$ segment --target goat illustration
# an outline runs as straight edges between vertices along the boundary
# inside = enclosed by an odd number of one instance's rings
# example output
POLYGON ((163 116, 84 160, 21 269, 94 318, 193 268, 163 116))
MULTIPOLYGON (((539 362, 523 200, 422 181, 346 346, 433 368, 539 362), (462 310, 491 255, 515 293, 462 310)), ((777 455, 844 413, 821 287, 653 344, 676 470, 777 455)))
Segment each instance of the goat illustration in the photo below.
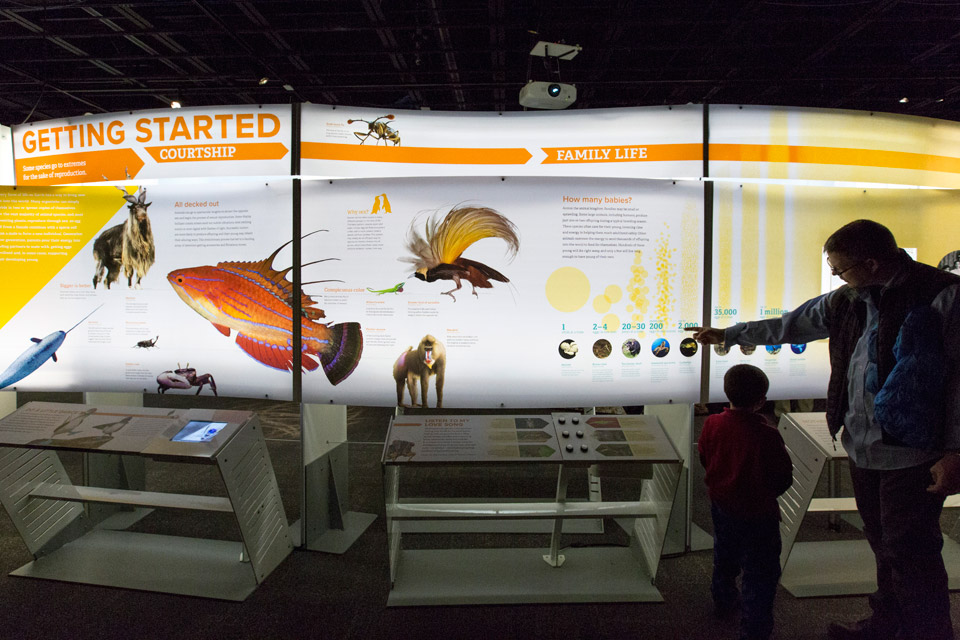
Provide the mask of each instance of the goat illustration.
POLYGON ((152 203, 146 202, 146 189, 140 188, 135 195, 128 194, 123 188, 115 187, 123 193, 123 197, 128 203, 129 214, 127 220, 102 232, 94 242, 93 253, 96 265, 93 280, 94 289, 101 280, 108 289, 118 278, 122 267, 130 288, 141 288, 141 281, 155 261, 155 246, 147 210, 152 203), (136 274, 136 284, 132 281, 136 274))

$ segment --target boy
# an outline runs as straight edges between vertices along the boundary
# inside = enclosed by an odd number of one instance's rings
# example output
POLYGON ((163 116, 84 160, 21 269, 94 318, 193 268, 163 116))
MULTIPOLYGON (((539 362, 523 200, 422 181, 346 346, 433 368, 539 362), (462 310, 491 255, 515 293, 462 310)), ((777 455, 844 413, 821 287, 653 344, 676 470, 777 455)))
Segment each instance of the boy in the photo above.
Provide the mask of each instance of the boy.
POLYGON ((742 572, 742 593, 741 640, 765 640, 770 637, 773 627, 773 603, 780 574, 780 514, 777 497, 792 485, 791 461, 779 432, 758 413, 765 403, 769 382, 763 371, 752 365, 740 364, 730 368, 724 377, 724 391, 731 404, 722 413, 707 418, 698 445, 700 459, 706 471, 705 480, 710 498, 714 530, 714 568, 711 589, 716 615, 722 618, 732 613, 738 604, 739 594, 735 579, 742 572))

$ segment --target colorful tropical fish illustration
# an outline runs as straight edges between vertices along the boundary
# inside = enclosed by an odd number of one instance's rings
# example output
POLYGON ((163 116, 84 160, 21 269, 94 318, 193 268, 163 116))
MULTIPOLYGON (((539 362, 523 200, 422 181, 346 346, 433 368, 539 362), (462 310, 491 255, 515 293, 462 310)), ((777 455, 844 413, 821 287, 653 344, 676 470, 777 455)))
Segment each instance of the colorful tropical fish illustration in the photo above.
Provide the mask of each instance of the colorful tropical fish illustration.
POLYGON ((396 285, 392 287, 384 289, 379 290, 375 290, 371 288, 367 287, 367 291, 381 295, 388 293, 398 293, 403 292, 405 282, 401 282, 396 285))
POLYGON ((30 338, 35 343, 20 355, 0 376, 0 389, 15 383, 29 375, 39 368, 43 363, 52 358, 54 362, 57 362, 56 352, 63 343, 67 334, 87 319, 103 305, 100 305, 67 331, 56 331, 42 339, 36 338, 30 338))
MULTIPOLYGON (((294 287, 286 278, 292 267, 279 271, 273 268, 273 260, 288 242, 279 247, 265 260, 253 262, 221 262, 214 266, 200 266, 175 270, 168 274, 167 279, 181 299, 228 338, 232 330, 237 331, 236 344, 249 355, 266 366, 285 371, 293 368, 292 325, 294 287)), ((299 359, 302 370, 312 371, 318 368, 318 358, 329 381, 335 385, 348 378, 359 362, 364 345, 360 324, 355 322, 333 324, 316 321, 326 316, 311 297, 300 291, 302 351, 299 359)))

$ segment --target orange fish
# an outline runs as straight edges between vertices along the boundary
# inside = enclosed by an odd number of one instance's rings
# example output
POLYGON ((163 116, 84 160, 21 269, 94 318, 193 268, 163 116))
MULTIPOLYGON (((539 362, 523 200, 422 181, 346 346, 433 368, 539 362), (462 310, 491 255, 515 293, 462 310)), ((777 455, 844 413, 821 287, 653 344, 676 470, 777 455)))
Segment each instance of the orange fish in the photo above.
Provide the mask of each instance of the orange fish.
MULTIPOLYGON (((173 270, 166 277, 181 299, 227 337, 233 329, 237 332, 236 344, 250 356, 267 366, 281 370, 291 370, 293 365, 292 330, 293 284, 285 278, 292 267, 279 271, 273 269, 273 260, 288 241, 264 260, 256 262, 221 262, 214 266, 202 266, 173 270)), ((347 378, 359 363, 363 345, 363 338, 359 322, 325 324, 316 321, 325 316, 314 300, 301 291, 301 368, 312 372, 320 366, 314 356, 318 357, 330 382, 335 385, 347 378)))

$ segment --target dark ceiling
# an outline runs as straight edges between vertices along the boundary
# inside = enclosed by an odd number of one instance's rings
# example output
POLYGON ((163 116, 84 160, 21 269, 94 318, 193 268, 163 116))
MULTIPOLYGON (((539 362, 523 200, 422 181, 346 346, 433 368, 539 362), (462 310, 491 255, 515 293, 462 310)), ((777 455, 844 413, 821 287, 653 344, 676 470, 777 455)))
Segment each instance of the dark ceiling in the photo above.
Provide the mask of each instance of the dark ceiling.
POLYGON ((91 113, 158 108, 178 99, 184 106, 304 102, 397 109, 519 111, 518 93, 527 80, 560 80, 578 86, 576 109, 695 103, 785 105, 870 110, 960 120, 960 0, 663 0, 392 0, 237 1, 215 0, 164 0, 137 2, 0 0, 0 123, 7 125, 91 113), (538 40, 582 45, 582 52, 572 60, 557 61, 528 55, 538 40))

